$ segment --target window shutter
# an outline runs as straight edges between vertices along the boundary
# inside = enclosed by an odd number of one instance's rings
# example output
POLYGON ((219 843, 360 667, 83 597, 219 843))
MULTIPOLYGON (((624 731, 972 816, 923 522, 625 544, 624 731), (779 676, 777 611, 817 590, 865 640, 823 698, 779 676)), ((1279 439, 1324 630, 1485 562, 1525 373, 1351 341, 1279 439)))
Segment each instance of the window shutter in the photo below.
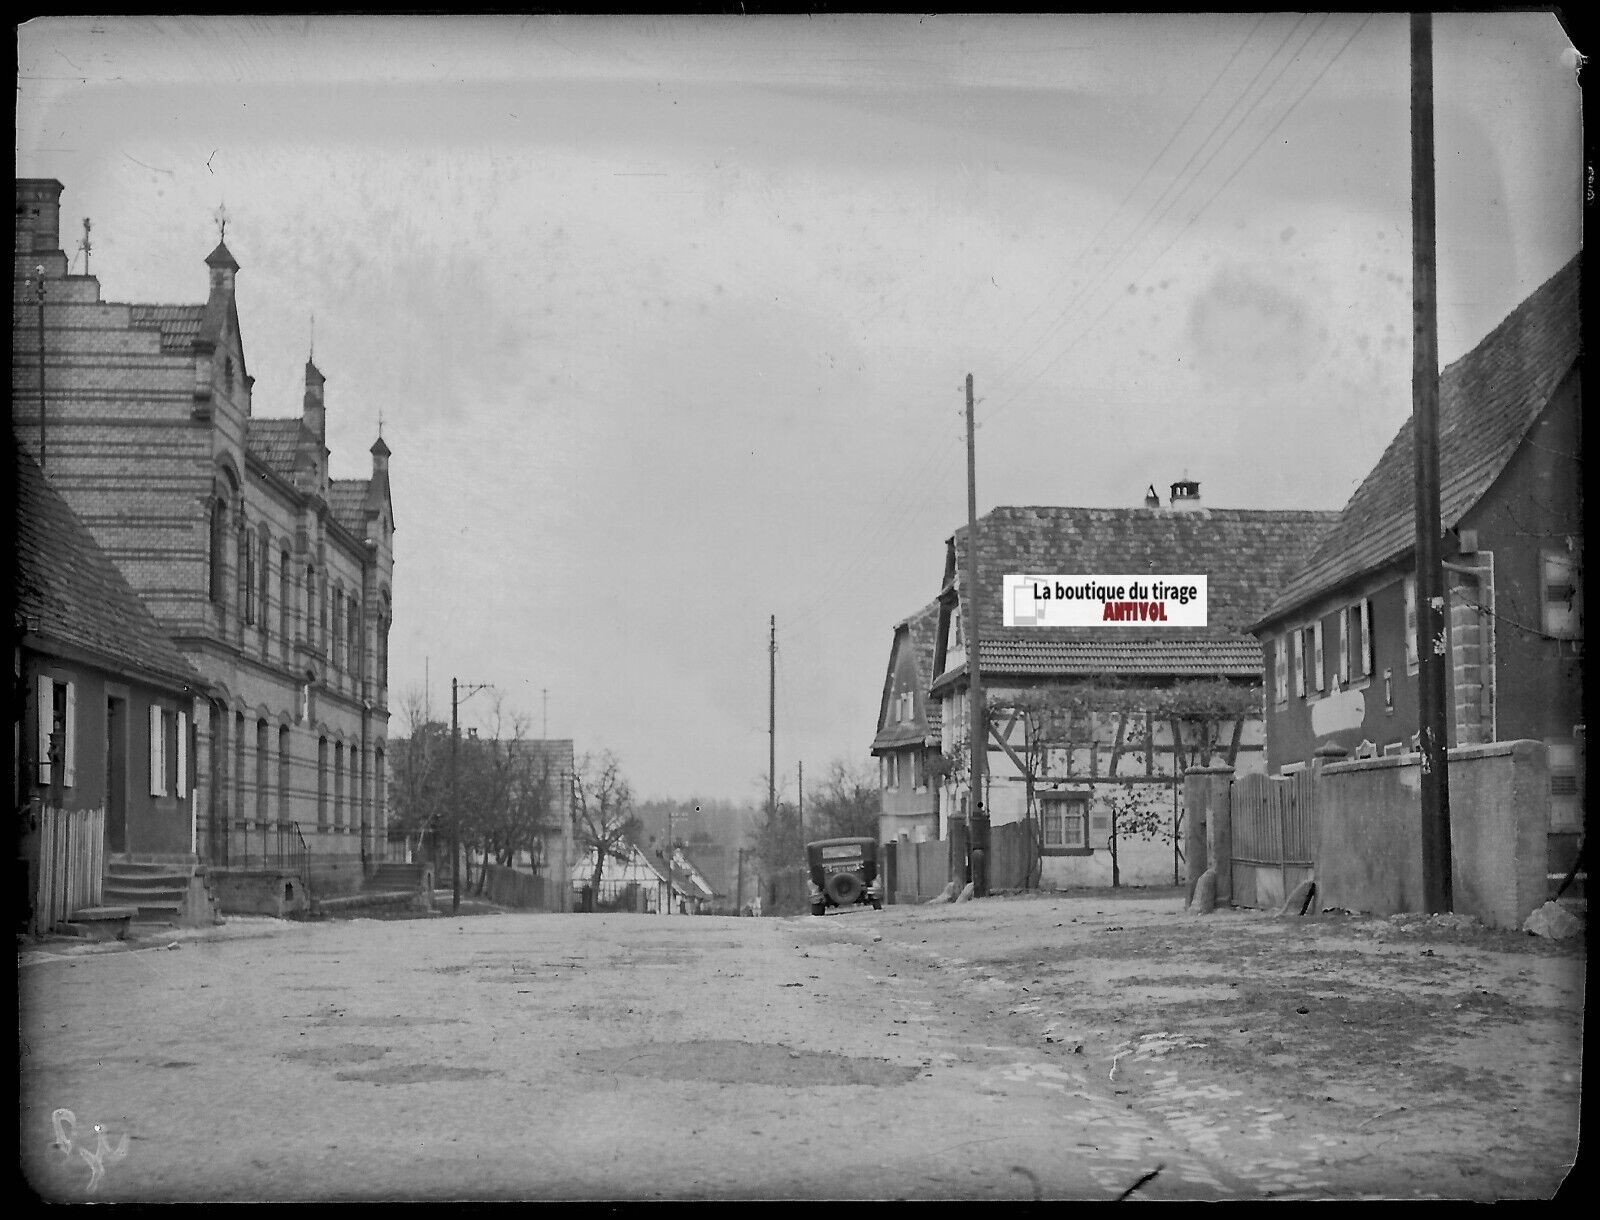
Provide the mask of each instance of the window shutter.
POLYGON ((1288 695, 1288 661, 1285 643, 1285 637, 1279 637, 1274 643, 1275 698, 1277 702, 1286 702, 1288 695))
POLYGON ((180 798, 186 798, 188 794, 187 769, 188 761, 188 715, 180 710, 176 715, 176 795, 180 798))
POLYGON ((38 721, 38 783, 47 786, 51 783, 50 746, 50 736, 54 714, 54 682, 50 677, 41 675, 38 679, 37 717, 38 721))
POLYGON ((1340 630, 1338 665, 1338 673, 1341 684, 1348 684, 1351 678, 1351 640, 1352 632, 1358 621, 1355 606, 1344 608, 1339 618, 1340 630))
MULTIPOLYGON (((1087 846, 1096 849, 1109 849, 1111 833, 1111 819, 1109 810, 1097 810, 1085 813, 1089 820, 1087 846)), ((1075 810, 1082 815, 1087 811, 1086 805, 1078 805, 1075 810)))
POLYGON ((1323 626, 1320 619, 1312 625, 1312 654, 1314 687, 1318 691, 1322 691, 1325 687, 1323 626))
POLYGON ((1417 640, 1416 636, 1418 624, 1417 603, 1417 589, 1414 577, 1407 576, 1404 585, 1405 607, 1405 642, 1407 663, 1414 666, 1418 664, 1417 640))
POLYGON ((1294 681, 1294 692, 1297 697, 1304 697, 1306 692, 1305 675, 1304 640, 1303 632, 1297 629, 1292 633, 1294 681))
POLYGON ((1373 653, 1371 627, 1371 599, 1364 599, 1358 604, 1360 627, 1358 663, 1360 676, 1369 676, 1373 669, 1373 653))
POLYGON ((159 706, 153 705, 149 708, 149 756, 150 778, 149 790, 151 796, 162 796, 166 795, 165 780, 165 768, 163 730, 163 712, 159 706))
POLYGON ((69 681, 65 684, 66 694, 66 714, 63 753, 63 787, 75 787, 75 729, 76 719, 75 696, 75 684, 69 681))

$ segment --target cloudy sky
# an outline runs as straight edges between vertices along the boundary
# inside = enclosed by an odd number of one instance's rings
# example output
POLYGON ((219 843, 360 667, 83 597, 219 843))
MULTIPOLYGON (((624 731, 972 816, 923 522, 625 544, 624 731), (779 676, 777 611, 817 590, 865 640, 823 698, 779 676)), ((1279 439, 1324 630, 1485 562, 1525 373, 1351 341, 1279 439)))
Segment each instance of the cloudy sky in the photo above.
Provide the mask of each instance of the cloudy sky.
MULTIPOLYGON (((200 302, 223 204, 257 413, 298 414, 308 344, 326 376, 334 476, 363 476, 381 415, 398 518, 391 694, 428 689, 446 716, 450 678, 491 683, 533 722, 587 750, 614 749, 641 795, 761 798, 767 764, 768 616, 778 618, 777 753, 780 776, 868 756, 893 626, 937 594, 946 537, 965 520, 964 377, 976 378, 979 513, 997 504, 1129 505, 1187 473, 1213 506, 1340 508, 1410 409, 1409 20, 1345 13, 1221 16, 42 19, 20 27, 16 172, 63 181, 64 249, 92 217, 92 268, 109 300, 200 302)), ((1581 135, 1575 53, 1548 14, 1441 15, 1435 19, 1441 357, 1457 358, 1580 247, 1581 135)))

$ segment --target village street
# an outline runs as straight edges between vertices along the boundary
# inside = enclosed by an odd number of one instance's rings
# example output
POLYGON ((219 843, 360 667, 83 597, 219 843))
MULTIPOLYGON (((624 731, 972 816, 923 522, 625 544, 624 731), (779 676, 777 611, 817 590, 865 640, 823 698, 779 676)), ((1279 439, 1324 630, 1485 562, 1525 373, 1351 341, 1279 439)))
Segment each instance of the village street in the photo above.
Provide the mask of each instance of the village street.
POLYGON ((1585 961, 1581 940, 1559 943, 1419 917, 1278 919, 1252 911, 1185 916, 1179 895, 1031 895, 780 919, 522 915, 296 923, 253 918, 132 948, 31 943, 19 953, 22 1166, 36 1192, 58 1200, 937 1198, 1115 1198, 1157 1169, 1136 1197, 1549 1197, 1560 1187, 1576 1147, 1585 961), (53 1145, 57 1110, 72 1110, 71 1151, 53 1145))

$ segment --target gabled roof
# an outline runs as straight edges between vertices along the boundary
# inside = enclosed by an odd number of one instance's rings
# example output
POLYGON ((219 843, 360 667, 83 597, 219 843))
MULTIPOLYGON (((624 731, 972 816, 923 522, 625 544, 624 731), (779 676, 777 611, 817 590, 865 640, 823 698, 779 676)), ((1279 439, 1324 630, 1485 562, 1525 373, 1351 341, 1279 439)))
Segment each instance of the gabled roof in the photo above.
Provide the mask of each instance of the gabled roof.
POLYGON ((188 353, 200 333, 205 307, 200 305, 133 304, 129 306, 131 326, 140 329, 151 329, 159 331, 162 350, 169 353, 188 353))
POLYGON ((15 610, 25 631, 47 644, 63 645, 90 655, 111 672, 134 672, 179 690, 201 691, 206 684, 160 626, 153 615, 31 457, 17 449, 13 461, 16 477, 16 533, 15 610))
MULTIPOLYGON (((1581 344, 1579 301, 1581 258, 1576 257, 1525 300, 1476 346, 1444 371, 1439 384, 1440 520, 1444 529, 1455 527, 1502 473, 1526 435, 1578 358, 1581 344)), ((1285 582, 1257 625, 1263 625, 1345 582, 1393 562, 1414 549, 1415 528, 1413 420, 1408 418, 1303 567, 1285 582)))
POLYGON ((913 657, 919 693, 925 695, 933 679, 933 667, 940 607, 937 600, 924 607, 914 615, 896 624, 881 698, 877 733, 872 744, 873 752, 916 744, 935 744, 939 739, 942 717, 938 701, 922 699, 923 717, 893 724, 887 720, 889 703, 900 650, 909 648, 913 657))
POLYGON ((302 417, 272 418, 252 417, 247 420, 247 446, 250 452, 276 473, 288 478, 293 475, 297 456, 302 445, 316 440, 304 425, 302 417))
POLYGON ((329 506, 336 521, 358 538, 365 537, 365 508, 369 487, 369 479, 331 480, 328 498, 329 506))
MULTIPOLYGON (((997 507, 980 520, 978 554, 980 666, 987 675, 1027 677, 1085 677, 1099 675, 1260 678, 1263 664, 1260 646, 1247 631, 1274 591, 1312 550, 1318 537, 1337 517, 1336 513, 1300 510, 1036 507, 997 507), (1208 577, 1208 625, 1204 627, 1143 627, 1135 630, 1087 627, 1003 627, 1002 580, 1007 573, 1201 575, 1208 577)), ((941 602, 964 600, 967 531, 963 527, 947 542, 946 583, 941 602)))

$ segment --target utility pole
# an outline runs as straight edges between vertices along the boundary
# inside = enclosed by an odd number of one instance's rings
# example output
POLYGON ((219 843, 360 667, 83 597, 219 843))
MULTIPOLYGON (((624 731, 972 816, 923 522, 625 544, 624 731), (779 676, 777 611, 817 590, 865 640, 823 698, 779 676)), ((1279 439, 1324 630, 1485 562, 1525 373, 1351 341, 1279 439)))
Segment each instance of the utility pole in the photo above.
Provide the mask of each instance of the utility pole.
POLYGON ((1413 426, 1415 481, 1416 618, 1421 765, 1421 856, 1424 908, 1429 912, 1446 912, 1452 909, 1451 842, 1448 779, 1446 700, 1446 626, 1441 544, 1434 125, 1431 14, 1424 12, 1411 14, 1413 287, 1413 426))
POLYGON ((805 842, 803 827, 803 760, 797 763, 797 783, 798 787, 797 810, 797 831, 802 848, 805 842))
POLYGON ((486 688, 491 684, 474 684, 466 687, 465 697, 459 695, 460 683, 452 676, 451 685, 451 744, 449 776, 450 780, 452 860, 452 915, 458 914, 460 903, 460 811, 457 783, 457 763, 459 732, 458 708, 460 701, 486 688))
POLYGON ((673 806, 669 804, 667 810, 667 827, 665 860, 667 877, 667 892, 665 906, 667 915, 671 913, 672 899, 672 866, 673 844, 673 806))
POLYGON ((42 471, 46 466, 46 392, 45 337, 45 306, 46 290, 43 264, 36 266, 36 283, 38 327, 39 375, 39 462, 42 471))
POLYGON ((746 849, 740 847, 737 851, 736 900, 736 910, 739 915, 743 915, 744 905, 742 900, 744 884, 744 877, 743 870, 745 853, 746 849))
POLYGON ((973 375, 966 376, 966 415, 968 530, 965 583, 962 599, 962 620, 965 633, 969 686, 969 780, 971 789, 968 820, 968 878, 980 895, 986 892, 986 879, 981 875, 986 858, 988 818, 983 799, 987 749, 984 699, 979 662, 979 601, 977 553, 978 544, 975 483, 975 437, 973 375))
POLYGON ((775 816, 776 803, 775 796, 775 662, 776 650, 775 627, 775 614, 770 618, 769 659, 769 825, 775 816))

